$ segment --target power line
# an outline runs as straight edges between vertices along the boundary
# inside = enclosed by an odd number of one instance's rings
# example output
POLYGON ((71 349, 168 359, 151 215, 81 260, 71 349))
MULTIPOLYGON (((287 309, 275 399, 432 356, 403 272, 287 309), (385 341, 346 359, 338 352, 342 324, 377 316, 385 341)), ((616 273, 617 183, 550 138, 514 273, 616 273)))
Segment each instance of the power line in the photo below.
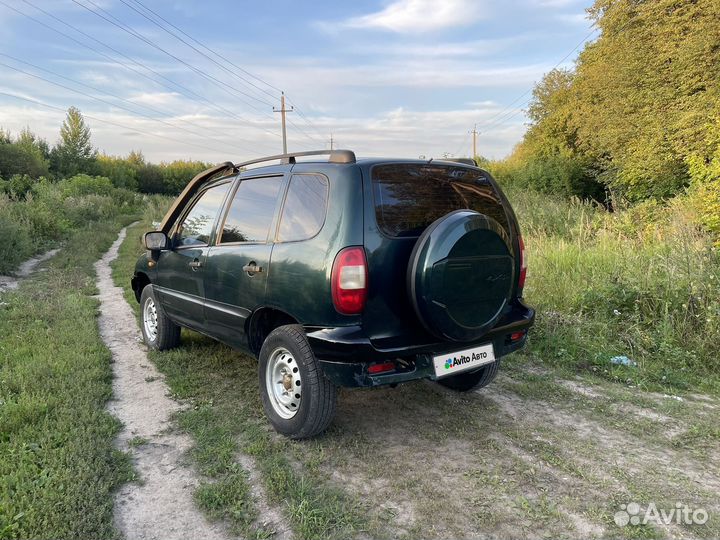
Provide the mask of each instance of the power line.
MULTIPOLYGON (((0 61, 0 65, 26 75, 51 84, 94 100, 104 103, 113 107, 117 107, 132 114, 137 115, 155 122, 161 123, 175 129, 181 130, 196 136, 215 141, 221 144, 231 147, 230 143, 207 135, 207 133, 201 133, 181 127, 161 119, 154 118, 145 114, 92 95, 37 75, 6 64, 0 61)), ((249 150, 257 152, 257 149, 248 147, 249 150)), ((246 142, 251 142, 243 139, 234 139, 248 143, 246 142)), ((8 56, 1 53, 2 56, 8 56)))
POLYGON ((296 103, 293 102, 290 98, 286 96, 287 101, 293 106, 295 110, 304 121, 322 137, 324 137, 323 131, 319 128, 312 122, 307 117, 303 112, 301 108, 298 107, 296 103))
POLYGON ((72 2, 116 27, 120 29, 184 65, 201 77, 210 82, 228 94, 238 99, 261 114, 267 114, 239 96, 241 95, 260 101, 269 106, 273 104, 241 91, 208 73, 194 66, 160 46, 137 31, 101 7, 96 4, 91 0, 86 0, 97 9, 94 10, 77 0, 72 0, 72 2))
MULTIPOLYGON (((239 66, 224 56, 204 44, 195 38, 191 36, 156 12, 151 9, 138 0, 133 1, 176 30, 189 39, 196 43, 203 48, 247 75, 279 93, 281 92, 281 90, 239 66)), ((266 90, 264 90, 248 80, 248 84, 249 84, 273 97, 273 99, 279 99, 279 94, 273 95, 266 90)))
MULTIPOLYGON (((515 104, 533 91, 534 87, 531 87, 516 98, 494 116, 485 122, 485 123, 482 127, 483 131, 487 131, 496 118, 501 116, 515 104)), ((594 34, 600 29, 598 28, 593 28, 581 41, 577 43, 573 49, 569 52, 559 61, 558 61, 550 71, 552 71, 556 69, 578 49, 594 34)))
MULTIPOLYGON (((133 131, 142 134, 140 135, 150 136, 167 140, 216 152, 216 149, 178 139, 140 130, 136 128, 112 121, 102 119, 91 115, 83 114, 84 117, 98 122, 133 131)), ((11 94, 6 92, 0 91, 0 95, 31 103, 37 105, 62 112, 66 112, 66 109, 61 107, 48 104, 35 99, 19 96, 15 94, 11 94)))
MULTIPOLYGON (((522 109, 518 109, 513 112, 503 114, 515 103, 520 100, 532 91, 534 87, 528 90, 513 101, 504 109, 488 121, 488 124, 484 127, 484 131, 491 129, 513 118, 522 112, 522 109), (490 123, 494 119, 504 114, 504 116, 498 122, 490 123)), ((601 29, 597 27, 591 30, 584 38, 551 69, 551 71, 556 69, 586 42, 594 34, 601 29)), ((618 35, 626 30, 633 21, 633 18, 629 18, 616 32, 616 35, 618 35)), ((532 99, 528 99, 523 104, 524 107, 529 104, 532 99)))
MULTIPOLYGON (((22 0, 23 2, 69 28, 119 55, 136 65, 152 73, 176 87, 181 89, 180 93, 192 99, 190 95, 194 96, 212 108, 246 124, 250 127, 264 131, 274 136, 280 136, 276 132, 254 125, 251 121, 222 106, 217 104, 179 83, 175 82, 142 63, 128 56, 109 45, 97 39, 58 17, 33 4, 27 0, 22 0)), ((114 63, 126 68, 156 84, 176 93, 177 89, 159 81, 123 62, 73 37, 14 7, 7 4, 4 0, 0 0, 0 4, 46 28, 103 57, 114 63)))
MULTIPOLYGON (((274 100, 276 97, 273 93, 261 88, 242 76, 231 70, 224 64, 219 62, 187 41, 181 36, 176 33, 169 30, 154 19, 125 0, 119 0, 125 5, 158 27, 213 63, 220 68, 246 85, 256 89, 265 94, 274 100)), ((168 24, 173 26, 164 19, 148 8, 140 4, 145 9, 168 24)), ((268 104, 265 100, 254 98, 264 103, 268 104)))
MULTIPOLYGON (((90 4, 94 6, 98 11, 92 9, 77 0, 71 0, 76 4, 80 6, 133 36, 167 55, 186 66, 199 75, 217 86, 230 95, 234 95, 233 91, 249 97, 254 97, 244 92, 237 90, 223 81, 188 63, 172 53, 161 47, 138 32, 131 27, 96 4, 91 0, 85 0, 90 4), (229 91, 223 87, 231 88, 233 92, 229 91), (105 13, 108 17, 103 16, 101 12, 105 13)), ((252 108, 271 119, 270 116, 251 104, 241 99, 241 100, 252 108)), ((270 106, 272 104, 258 98, 254 98, 270 106)), ((283 137, 285 142, 285 130, 283 127, 283 137)))
MULTIPOLYGON (((262 92, 274 99, 281 99, 278 96, 258 86, 246 78, 229 69, 223 64, 219 62, 184 39, 176 33, 171 31, 129 3, 125 0, 119 0, 125 5, 189 47, 196 52, 209 60, 219 67, 245 84, 249 85, 262 92)), ((143 4, 138 0, 134 0, 134 2, 169 26, 196 43, 225 62, 230 64, 236 68, 261 82, 267 86, 274 88, 272 85, 255 76, 183 31, 163 17, 143 4)), ((289 98, 285 95, 285 99, 290 102, 294 109, 308 125, 320 132, 317 128, 295 104, 291 102, 289 98)), ((309 139, 318 142, 318 140, 288 118, 287 120, 290 124, 309 139)), ((95 5, 92 0, 88 0, 91 4, 95 5)), ((264 103, 268 102, 260 99, 264 103)), ((116 21, 120 20, 113 17, 116 21)))

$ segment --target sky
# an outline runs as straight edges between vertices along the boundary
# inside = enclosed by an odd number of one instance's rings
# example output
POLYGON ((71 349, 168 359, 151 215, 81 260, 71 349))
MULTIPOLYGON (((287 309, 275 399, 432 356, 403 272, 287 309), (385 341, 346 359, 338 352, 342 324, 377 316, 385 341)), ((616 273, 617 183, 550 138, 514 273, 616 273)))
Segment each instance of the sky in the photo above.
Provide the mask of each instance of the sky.
POLYGON ((359 156, 434 157, 471 155, 473 127, 478 130, 477 151, 494 160, 508 155, 527 129, 525 110, 534 84, 553 67, 571 67, 583 43, 598 36, 586 14, 590 0, 356 0, 352 2, 279 0, 206 0, 202 2, 169 0, 0 0, 0 127, 15 134, 27 126, 54 145, 67 107, 78 106, 92 129, 93 143, 106 154, 123 155, 139 149, 150 162, 195 159, 211 162, 238 161, 282 152, 279 93, 286 93, 288 151, 329 149, 331 136, 335 148, 352 148, 359 156))

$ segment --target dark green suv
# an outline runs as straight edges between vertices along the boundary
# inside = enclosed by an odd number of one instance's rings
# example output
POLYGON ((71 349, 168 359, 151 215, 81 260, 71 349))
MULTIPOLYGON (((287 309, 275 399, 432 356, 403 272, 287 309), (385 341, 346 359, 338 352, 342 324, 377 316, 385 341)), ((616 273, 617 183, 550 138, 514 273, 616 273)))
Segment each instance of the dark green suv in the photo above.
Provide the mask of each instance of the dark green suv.
POLYGON ((192 329, 258 356, 260 389, 266 414, 276 430, 294 438, 310 437, 323 431, 331 422, 335 409, 336 386, 370 387, 426 378, 461 392, 487 385, 496 376, 499 358, 523 346, 535 312, 521 301, 526 270, 523 244, 512 208, 494 180, 471 161, 359 159, 349 150, 280 155, 239 164, 226 163, 197 175, 179 196, 156 231, 145 234, 146 254, 139 259, 131 284, 142 307, 142 330, 148 347, 163 350, 179 345, 181 326, 192 329), (329 159, 308 158, 329 153, 329 159))

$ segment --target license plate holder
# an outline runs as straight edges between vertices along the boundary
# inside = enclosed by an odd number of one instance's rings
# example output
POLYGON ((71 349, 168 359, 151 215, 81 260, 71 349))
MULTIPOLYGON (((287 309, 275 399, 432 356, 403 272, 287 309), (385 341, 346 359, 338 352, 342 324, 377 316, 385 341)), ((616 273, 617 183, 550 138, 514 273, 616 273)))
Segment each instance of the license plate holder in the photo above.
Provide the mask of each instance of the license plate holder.
POLYGON ((433 357, 434 368, 436 377, 440 378, 475 369, 495 361, 494 347, 492 343, 488 343, 467 349, 438 355, 433 357))

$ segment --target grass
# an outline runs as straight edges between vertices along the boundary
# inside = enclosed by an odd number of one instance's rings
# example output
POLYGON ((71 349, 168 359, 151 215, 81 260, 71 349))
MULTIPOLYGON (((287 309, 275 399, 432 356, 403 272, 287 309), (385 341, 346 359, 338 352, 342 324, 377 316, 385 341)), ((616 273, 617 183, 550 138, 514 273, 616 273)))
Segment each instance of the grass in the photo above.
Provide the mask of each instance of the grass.
POLYGON ((518 215, 529 254, 529 272, 525 295, 529 303, 538 309, 538 316, 526 354, 568 372, 591 372, 613 380, 649 389, 672 392, 698 389, 716 394, 720 391, 720 299, 717 293, 720 276, 720 256, 711 239, 694 224, 695 217, 679 202, 665 207, 640 207, 610 214, 592 205, 578 201, 566 201, 509 187, 508 195, 518 215), (619 355, 628 356, 639 364, 635 369, 611 364, 609 359, 619 355))
POLYGON ((110 353, 101 341, 95 321, 99 302, 91 297, 95 292, 93 263, 112 243, 121 224, 112 220, 77 230, 68 238, 65 248, 46 265, 46 270, 25 281, 17 291, 2 294, 0 310, 0 496, 0 538, 118 538, 112 519, 112 490, 135 477, 127 457, 112 445, 120 426, 118 421, 105 411, 105 404, 111 395, 110 353))

